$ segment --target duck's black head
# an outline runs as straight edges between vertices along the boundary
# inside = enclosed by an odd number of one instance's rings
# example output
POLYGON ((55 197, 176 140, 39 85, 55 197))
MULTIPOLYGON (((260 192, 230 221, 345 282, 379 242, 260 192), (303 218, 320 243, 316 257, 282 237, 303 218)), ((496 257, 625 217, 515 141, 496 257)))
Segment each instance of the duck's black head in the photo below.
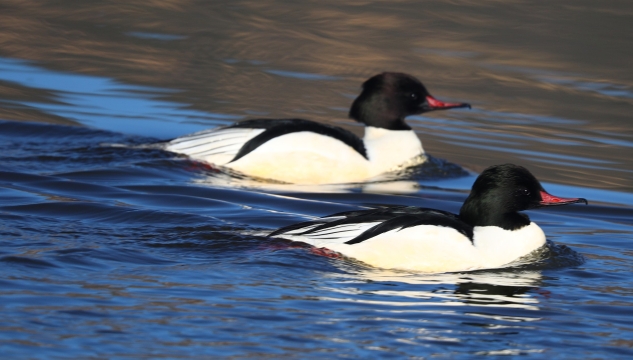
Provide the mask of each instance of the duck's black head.
POLYGON ((460 219, 472 226, 498 226, 508 230, 518 229, 530 223, 528 216, 518 212, 525 210, 546 206, 571 204, 581 202, 588 203, 584 198, 560 198, 547 193, 536 178, 525 168, 511 164, 503 164, 489 167, 481 173, 474 183, 470 194, 464 203, 460 211, 460 219))
POLYGON ((404 122, 405 117, 430 111, 464 107, 470 108, 470 104, 462 103, 447 103, 439 101, 430 95, 422 83, 413 76, 402 73, 386 72, 375 76, 364 82, 362 92, 353 103, 349 113, 349 117, 370 126, 394 130, 408 130, 412 129, 404 122))

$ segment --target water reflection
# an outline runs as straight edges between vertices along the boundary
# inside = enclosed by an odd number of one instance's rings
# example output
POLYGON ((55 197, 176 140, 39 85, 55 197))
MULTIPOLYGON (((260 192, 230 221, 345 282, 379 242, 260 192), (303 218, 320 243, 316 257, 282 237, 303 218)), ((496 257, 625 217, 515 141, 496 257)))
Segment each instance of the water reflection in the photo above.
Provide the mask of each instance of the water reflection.
MULTIPOLYGON (((477 306, 507 308, 520 308, 530 310, 539 310, 537 294, 533 294, 542 283, 542 276, 540 271, 506 271, 434 274, 417 274, 376 269, 362 269, 353 273, 351 277, 342 277, 338 275, 331 276, 346 287, 329 289, 342 294, 355 295, 372 295, 361 298, 355 296, 352 301, 387 304, 391 304, 395 307, 405 307, 409 305, 440 306, 444 307, 461 306, 477 306)), ((531 320, 537 320, 539 316, 535 315, 531 320)))
POLYGON ((186 36, 182 36, 170 34, 164 34, 145 32, 136 31, 132 32, 128 32, 127 35, 128 35, 144 39, 153 39, 167 41, 182 40, 187 38, 186 36))
POLYGON ((193 183, 208 186, 235 187, 241 188, 258 189, 266 191, 303 192, 319 193, 328 192, 351 192, 374 193, 403 194, 410 194, 418 192, 423 187, 439 186, 445 181, 451 181, 453 186, 460 185, 459 189, 470 189, 475 174, 447 161, 424 155, 425 160, 422 164, 379 175, 361 183, 351 183, 312 185, 306 185, 290 184, 267 179, 256 178, 245 175, 228 168, 218 167, 201 162, 193 161, 187 161, 187 168, 195 172, 199 175, 193 178, 193 183))
POLYGON ((631 118, 632 90, 631 2, 590 2, 412 1, 293 2, 285 0, 190 1, 186 0, 109 2, 13 0, 0 4, 0 119, 44 121, 114 130, 120 134, 86 128, 0 122, 2 208, 0 212, 3 326, 0 332, 4 357, 120 357, 225 358, 298 357, 400 358, 559 354, 572 358, 631 358, 631 207, 633 203, 631 118), (492 164, 517 162, 533 171, 551 193, 589 198, 592 205, 530 213, 552 239, 586 255, 586 263, 561 250, 543 265, 492 271, 430 276, 377 270, 296 251, 266 253, 258 236, 238 234, 244 230, 275 228, 311 216, 383 204, 418 204, 456 210, 473 182, 475 173, 492 164), (474 103, 473 111, 442 113, 412 119, 429 154, 468 170, 467 176, 412 176, 310 193, 304 188, 264 184, 212 171, 160 151, 129 146, 169 138, 248 117, 302 117, 361 130, 346 118, 349 105, 363 80, 385 70, 408 72, 423 80, 439 98, 448 95, 474 103), (406 196, 379 195, 372 192, 410 194, 406 196))
POLYGON ((66 119, 73 119, 78 123, 95 126, 102 129, 134 134, 170 138, 206 127, 222 124, 228 121, 234 121, 242 118, 241 116, 204 112, 185 108, 183 104, 162 100, 165 95, 174 92, 173 90, 127 85, 108 78, 51 71, 20 60, 0 58, 0 81, 17 84, 31 91, 44 91, 50 94, 48 101, 36 101, 32 99, 3 101, 3 106, 21 109, 28 108, 46 114, 66 119))
MULTIPOLYGON (((435 163, 437 159, 431 158, 434 160, 399 173, 386 174, 365 183, 310 185, 287 184, 249 177, 223 168, 215 168, 206 164, 185 160, 182 165, 186 169, 192 173, 192 183, 203 186, 248 189, 276 193, 326 193, 405 194, 415 195, 431 191, 441 191, 443 197, 449 196, 450 192, 456 191, 463 195, 462 202, 470 189, 477 175, 475 172, 470 172, 442 161, 435 163)), ((595 205, 609 205, 630 206, 633 202, 633 194, 593 188, 558 184, 546 182, 541 182, 544 188, 563 197, 571 197, 581 194, 595 205)), ((426 207, 428 203, 415 203, 411 200, 407 205, 426 207)))
POLYGON ((15 69, 5 66, 0 74, 0 93, 10 100, 0 105, 0 117, 14 119, 86 124, 165 139, 249 116, 304 117, 354 128, 345 118, 350 94, 356 94, 363 79, 386 70, 410 72, 424 81, 438 96, 469 100, 482 112, 445 113, 419 119, 419 133, 430 154, 477 171, 495 163, 512 162, 528 166, 538 178, 554 182, 630 191, 631 159, 620 147, 631 147, 629 114, 633 87, 627 65, 632 57, 626 45, 626 5, 613 12, 591 6, 548 7, 532 4, 475 3, 467 0, 457 4, 432 1, 432 7, 405 0, 389 6, 380 2, 339 4, 329 1, 305 4, 276 0, 265 6, 253 1, 191 3, 175 0, 158 4, 135 1, 128 7, 114 7, 109 4, 62 2, 51 4, 15 1, 0 13, 2 56, 38 62, 42 68, 15 69), (56 74, 55 86, 29 83, 29 79, 48 78, 56 74), (602 164, 598 168, 584 159, 592 159, 602 164), (588 31, 587 22, 600 32, 588 31), (537 149, 539 154, 524 153, 537 149))

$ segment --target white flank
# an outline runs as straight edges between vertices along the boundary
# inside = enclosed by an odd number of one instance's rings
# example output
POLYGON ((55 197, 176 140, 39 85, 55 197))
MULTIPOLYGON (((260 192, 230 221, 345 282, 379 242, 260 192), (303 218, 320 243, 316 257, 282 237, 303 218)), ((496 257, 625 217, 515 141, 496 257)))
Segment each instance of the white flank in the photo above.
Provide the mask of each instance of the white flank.
POLYGON ((370 177, 390 171, 395 170, 412 159, 424 154, 422 144, 415 132, 411 130, 390 130, 368 126, 365 130, 364 142, 370 162, 370 177))
POLYGON ((368 177, 368 161, 351 147, 337 139, 312 132, 305 131, 287 134, 272 139, 261 145, 254 151, 234 162, 225 165, 248 175, 300 184, 313 184, 340 183, 362 181, 368 177))
POLYGON ((318 237, 311 234, 300 236, 289 233, 289 236, 284 234, 277 236, 292 240, 305 242, 317 247, 324 247, 373 266, 388 269, 396 269, 434 273, 462 271, 496 268, 502 267, 537 249, 545 244, 545 236, 542 230, 534 223, 515 231, 504 230, 498 227, 475 227, 474 236, 475 240, 474 244, 466 237, 453 228, 430 225, 423 225, 397 230, 392 230, 356 244, 346 244, 344 243, 377 223, 370 224, 357 224, 349 229, 349 236, 345 234, 338 238, 336 233, 327 234, 328 228, 318 237))
POLYGON ((166 150, 187 155, 194 159, 204 161, 218 165, 224 165, 233 159, 242 146, 249 140, 263 132, 265 129, 239 128, 219 128, 199 132, 175 139, 168 143, 165 148, 166 150))
POLYGON ((231 162, 244 144, 264 131, 264 129, 236 128, 222 128, 203 131, 175 139, 165 145, 166 150, 187 155, 192 158, 217 165, 224 166, 251 176, 299 184, 330 184, 360 182, 380 174, 398 169, 399 167, 416 165, 425 159, 421 142, 413 131, 392 131, 380 128, 366 127, 364 141, 369 161, 348 145, 334 138, 308 131, 289 133, 267 141, 245 156, 236 161, 231 162))

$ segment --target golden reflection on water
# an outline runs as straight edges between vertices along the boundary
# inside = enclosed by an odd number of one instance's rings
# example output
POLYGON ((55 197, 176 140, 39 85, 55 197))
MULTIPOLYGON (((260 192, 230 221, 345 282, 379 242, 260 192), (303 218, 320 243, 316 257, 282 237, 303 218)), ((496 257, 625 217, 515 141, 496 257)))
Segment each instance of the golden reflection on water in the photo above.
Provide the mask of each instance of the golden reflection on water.
MULTIPOLYGON (((632 9, 617 11, 577 5, 489 1, 373 2, 359 1, 343 4, 328 1, 316 3, 237 1, 198 3, 184 0, 93 3, 64 1, 53 3, 14 0, 4 2, 0 14, 0 56, 36 61, 48 69, 103 76, 129 84, 181 90, 163 97, 203 111, 243 116, 300 117, 342 125, 360 134, 359 127, 346 120, 346 111, 364 79, 385 70, 409 72, 423 80, 434 96, 471 102, 474 111, 443 112, 429 115, 429 119, 448 119, 441 127, 428 127, 428 121, 419 120, 417 129, 429 153, 477 171, 496 163, 513 162, 528 166, 540 179, 593 187, 633 190, 630 108, 633 103, 633 75, 627 70, 633 58, 633 47, 623 31, 628 25, 623 15, 632 9), (468 138, 499 140, 498 135, 518 135, 519 141, 496 150, 469 143, 468 138), (515 148, 599 160, 597 164, 502 151, 515 148), (541 120, 514 125, 510 116, 520 113, 541 120), (472 130, 464 140, 452 141, 445 136, 456 134, 457 129, 472 130), (332 77, 314 81, 301 78, 301 74, 323 74, 332 77), (600 89, 600 84, 622 90, 624 95, 613 95, 600 89), (574 120, 570 123, 548 122, 548 118, 574 120), (471 123, 471 127, 451 125, 451 121, 471 123), (630 145, 620 146, 608 142, 611 138, 630 145), (295 72, 300 76, 279 75, 279 71, 295 72), (489 121, 492 115, 512 121, 489 121), (564 143, 569 134, 577 144, 564 143)), ((30 106, 13 106, 0 101, 0 119, 31 120, 71 124, 77 122, 30 106)), ((47 103, 56 102, 56 94, 0 80, 0 97, 14 101, 26 99, 47 103)))

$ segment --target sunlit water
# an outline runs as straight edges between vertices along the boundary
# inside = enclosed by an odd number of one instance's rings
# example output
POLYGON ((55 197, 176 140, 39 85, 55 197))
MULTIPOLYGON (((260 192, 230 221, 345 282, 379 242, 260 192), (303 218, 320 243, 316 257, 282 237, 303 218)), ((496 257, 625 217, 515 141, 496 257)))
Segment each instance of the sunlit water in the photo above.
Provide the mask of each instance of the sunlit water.
POLYGON ((227 5, 175 1, 131 6, 61 2, 54 4, 15 2, 0 9, 0 136, 0 341, 4 358, 217 358, 469 358, 475 356, 519 355, 554 358, 627 358, 633 355, 633 129, 630 121, 633 81, 626 65, 633 61, 631 39, 620 29, 631 7, 596 8, 576 2, 544 7, 528 4, 415 2, 303 3, 237 1, 227 5), (376 269, 351 260, 322 257, 303 245, 264 238, 267 231, 315 216, 388 204, 417 205, 457 212, 479 170, 501 161, 528 166, 554 195, 587 198, 590 203, 528 212, 547 234, 549 245, 525 263, 501 270, 429 275, 376 269), (297 186, 259 182, 144 145, 249 117, 303 117, 345 126, 360 134, 360 126, 344 119, 363 79, 383 70, 405 71, 420 77, 437 98, 471 102, 474 109, 448 111, 409 118, 431 156, 423 166, 367 184, 297 186))

